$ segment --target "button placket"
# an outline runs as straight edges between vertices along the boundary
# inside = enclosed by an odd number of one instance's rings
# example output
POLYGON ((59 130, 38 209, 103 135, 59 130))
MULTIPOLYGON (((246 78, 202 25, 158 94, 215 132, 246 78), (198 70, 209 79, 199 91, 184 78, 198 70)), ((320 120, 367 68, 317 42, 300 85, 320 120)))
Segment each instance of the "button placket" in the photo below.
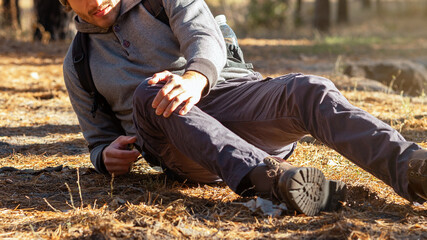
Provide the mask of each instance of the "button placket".
POLYGON ((126 48, 129 48, 130 46, 130 42, 129 41, 124 39, 122 44, 124 44, 122 45, 126 48))
POLYGON ((121 29, 122 30, 119 24, 117 24, 112 26, 112 30, 119 41, 121 46, 123 47, 123 49, 128 56, 129 54, 128 49, 130 46, 131 45, 129 41, 123 38, 123 33, 121 33, 121 29))
POLYGON ((120 31, 120 26, 118 25, 114 25, 113 27, 113 31, 118 32, 120 31))

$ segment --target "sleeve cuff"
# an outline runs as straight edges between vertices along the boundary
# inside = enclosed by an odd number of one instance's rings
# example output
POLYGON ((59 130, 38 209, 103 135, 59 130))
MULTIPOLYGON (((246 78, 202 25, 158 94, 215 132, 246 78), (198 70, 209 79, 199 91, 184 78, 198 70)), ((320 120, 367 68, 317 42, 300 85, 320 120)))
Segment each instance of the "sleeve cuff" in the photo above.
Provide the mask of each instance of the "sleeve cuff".
POLYGON ((92 150, 90 153, 90 158, 92 163, 95 168, 96 171, 103 174, 109 174, 104 164, 102 157, 102 153, 104 149, 109 145, 107 144, 101 144, 103 145, 99 145, 92 149, 92 150))
POLYGON ((206 90, 204 91, 203 96, 206 96, 210 91, 210 89, 216 85, 218 78, 218 72, 214 64, 210 61, 206 59, 202 58, 195 58, 190 60, 189 60, 187 64, 186 71, 195 71, 200 73, 204 75, 207 79, 209 84, 208 85, 206 90))

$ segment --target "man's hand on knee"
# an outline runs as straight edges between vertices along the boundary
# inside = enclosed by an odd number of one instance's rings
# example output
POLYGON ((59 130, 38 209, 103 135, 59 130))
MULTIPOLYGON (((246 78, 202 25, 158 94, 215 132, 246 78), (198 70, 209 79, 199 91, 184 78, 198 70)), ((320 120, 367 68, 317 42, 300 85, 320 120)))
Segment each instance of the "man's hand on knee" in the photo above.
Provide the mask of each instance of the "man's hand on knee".
POLYGON ((104 149, 102 154, 104 163, 107 170, 110 174, 114 174, 115 176, 122 175, 128 173, 131 169, 132 164, 135 162, 140 154, 137 149, 129 150, 128 148, 129 144, 132 144, 136 142, 136 137, 124 136, 120 136, 108 146, 104 149))
POLYGON ((152 79, 149 80, 148 84, 156 84, 160 82, 165 82, 165 84, 153 100, 152 107, 156 109, 156 115, 162 115, 167 118, 176 110, 178 109, 180 115, 185 115, 193 106, 199 102, 203 91, 208 83, 207 78, 203 75, 194 71, 188 71, 182 76, 181 76, 166 71, 155 74, 152 79), (179 110, 178 108, 183 102, 184 104, 179 110))

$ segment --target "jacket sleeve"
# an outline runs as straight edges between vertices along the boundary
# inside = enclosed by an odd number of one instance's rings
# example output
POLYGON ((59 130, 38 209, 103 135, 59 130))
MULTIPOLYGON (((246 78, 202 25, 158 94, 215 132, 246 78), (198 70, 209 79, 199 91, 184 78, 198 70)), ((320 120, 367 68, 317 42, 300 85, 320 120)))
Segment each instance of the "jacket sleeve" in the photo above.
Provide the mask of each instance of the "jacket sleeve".
POLYGON ((96 112, 96 117, 94 118, 91 113, 93 101, 89 94, 81 85, 73 64, 71 50, 69 50, 64 60, 63 68, 64 80, 72 106, 78 118, 79 124, 85 138, 89 145, 90 159, 95 168, 98 172, 108 174, 102 159, 102 150, 106 147, 118 137, 125 134, 123 128, 114 123, 114 118, 98 109, 96 112))
POLYGON ((216 85, 219 75, 225 64, 226 60, 226 50, 224 40, 218 26, 215 21, 206 3, 202 0, 163 0, 163 5, 168 16, 171 28, 180 43, 180 49, 187 61, 186 71, 191 70, 196 71, 207 77, 209 84, 207 94, 212 87, 216 85))

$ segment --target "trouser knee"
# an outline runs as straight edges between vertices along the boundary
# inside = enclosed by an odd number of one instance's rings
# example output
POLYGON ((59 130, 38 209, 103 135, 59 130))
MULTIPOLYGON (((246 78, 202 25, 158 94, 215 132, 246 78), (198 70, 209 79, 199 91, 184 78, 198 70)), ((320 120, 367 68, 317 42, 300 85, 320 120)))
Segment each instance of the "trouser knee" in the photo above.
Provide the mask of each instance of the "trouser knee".
POLYGON ((310 114, 305 116, 311 116, 316 113, 323 115, 339 105, 343 104, 347 105, 346 101, 344 97, 330 80, 322 77, 317 76, 303 75, 295 77, 291 86, 291 97, 300 108, 300 113, 310 114))
POLYGON ((338 91, 334 84, 328 79, 323 77, 310 75, 300 75, 293 78, 292 88, 296 95, 298 95, 300 100, 311 100, 322 101, 318 98, 323 98, 327 93, 331 92, 338 92, 338 91))
POLYGON ((143 81, 136 89, 133 96, 133 100, 134 114, 143 115, 144 115, 150 112, 154 112, 154 108, 152 108, 152 103, 156 95, 161 88, 157 85, 152 85, 148 84, 148 81, 143 81))
POLYGON ((319 133, 327 122, 334 116, 335 112, 351 108, 348 102, 331 81, 323 77, 299 74, 287 79, 285 75, 283 78, 284 86, 284 91, 282 94, 283 109, 287 109, 288 115, 297 119, 296 124, 302 132, 313 134, 319 133))

